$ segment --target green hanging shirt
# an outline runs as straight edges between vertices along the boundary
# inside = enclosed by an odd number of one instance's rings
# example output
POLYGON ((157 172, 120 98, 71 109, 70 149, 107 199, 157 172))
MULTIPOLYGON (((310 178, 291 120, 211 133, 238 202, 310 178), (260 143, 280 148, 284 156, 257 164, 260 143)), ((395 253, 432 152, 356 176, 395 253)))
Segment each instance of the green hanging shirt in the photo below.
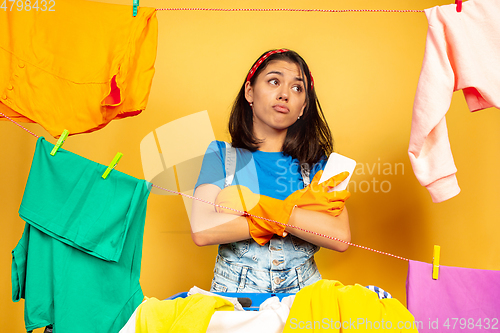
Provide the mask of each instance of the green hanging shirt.
POLYGON ((143 235, 147 201, 150 192, 151 184, 114 170, 104 179, 100 178, 107 167, 60 148, 54 157, 49 154, 54 146, 41 137, 37 142, 35 153, 19 212, 26 225, 21 239, 12 253, 12 293, 13 301, 25 298, 25 323, 27 331, 53 324, 55 333, 102 332, 118 332, 144 298, 139 282, 141 265, 143 235))

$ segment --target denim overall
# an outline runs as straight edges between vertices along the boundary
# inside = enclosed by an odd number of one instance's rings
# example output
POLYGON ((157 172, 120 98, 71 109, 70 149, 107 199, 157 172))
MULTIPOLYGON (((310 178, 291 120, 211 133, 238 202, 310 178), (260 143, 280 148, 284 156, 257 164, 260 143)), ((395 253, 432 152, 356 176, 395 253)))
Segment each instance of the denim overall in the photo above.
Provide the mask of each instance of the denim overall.
MULTIPOLYGON (((276 293, 276 292, 295 293, 305 286, 318 281, 321 277, 314 259, 314 254, 318 251, 319 247, 290 234, 283 238, 276 235, 265 245, 261 246, 252 239, 226 244, 219 245, 218 253, 214 270, 214 276, 210 291, 223 292, 276 293)), ((234 178, 236 163, 236 150, 226 142, 226 156, 225 161, 226 177, 224 187, 230 186, 234 178)), ((305 186, 309 185, 309 171, 302 166, 301 171, 305 186)))

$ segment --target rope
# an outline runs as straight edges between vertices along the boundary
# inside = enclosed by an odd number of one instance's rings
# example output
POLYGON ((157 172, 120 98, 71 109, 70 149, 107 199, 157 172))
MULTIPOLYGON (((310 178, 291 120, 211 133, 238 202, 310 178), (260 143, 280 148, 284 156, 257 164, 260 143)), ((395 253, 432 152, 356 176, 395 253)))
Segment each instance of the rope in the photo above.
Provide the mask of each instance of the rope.
POLYGON ((157 8, 156 11, 205 11, 228 12, 311 12, 334 13, 359 12, 368 12, 373 13, 377 12, 390 13, 423 13, 425 10, 398 10, 376 9, 337 9, 339 10, 331 9, 303 9, 281 8, 201 8, 157 8))
POLYGON ((329 236, 295 226, 289 224, 283 223, 270 219, 250 214, 247 212, 242 211, 227 207, 222 206, 206 200, 172 190, 167 189, 153 184, 152 186, 162 190, 168 191, 168 192, 184 196, 188 198, 200 201, 223 209, 227 209, 238 213, 245 216, 249 216, 288 227, 292 228, 326 238, 336 241, 338 241, 348 245, 388 256, 406 261, 409 261, 409 259, 399 256, 385 252, 377 250, 364 246, 359 245, 349 242, 343 240, 335 237, 329 236))
MULTIPOLYGON (((265 220, 269 222, 276 223, 288 227, 296 229, 301 231, 306 232, 322 237, 341 242, 348 245, 388 256, 406 261, 409 261, 409 259, 381 251, 342 240, 338 238, 325 235, 288 224, 279 222, 274 220, 250 214, 246 212, 241 211, 231 208, 222 206, 206 200, 189 195, 176 191, 168 189, 152 184, 152 186, 165 191, 175 194, 187 197, 188 198, 209 204, 219 208, 231 210, 245 216, 249 216, 260 219, 265 220)), ((39 138, 39 136, 30 131, 9 117, 4 114, 0 112, 0 116, 5 117, 16 125, 32 135, 39 138)))
POLYGON ((32 132, 15 121, 1 112, 0 111, 0 116, 4 117, 12 122, 16 125, 37 138, 39 138, 39 136, 32 132))

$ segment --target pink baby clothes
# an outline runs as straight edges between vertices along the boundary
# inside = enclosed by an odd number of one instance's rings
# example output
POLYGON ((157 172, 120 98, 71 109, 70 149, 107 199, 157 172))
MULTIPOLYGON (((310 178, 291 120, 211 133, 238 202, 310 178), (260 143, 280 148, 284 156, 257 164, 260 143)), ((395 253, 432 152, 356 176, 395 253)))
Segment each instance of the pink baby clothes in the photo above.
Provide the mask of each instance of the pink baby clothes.
POLYGON ((463 4, 463 10, 458 13, 454 4, 430 8, 425 10, 429 25, 423 62, 414 103, 409 149, 409 155, 415 175, 421 184, 429 190, 433 202, 442 202, 458 194, 460 190, 455 174, 457 170, 453 158, 448 137, 445 115, 449 108, 454 91, 463 90, 470 111, 475 111, 490 107, 500 107, 500 0, 469 0, 463 4))

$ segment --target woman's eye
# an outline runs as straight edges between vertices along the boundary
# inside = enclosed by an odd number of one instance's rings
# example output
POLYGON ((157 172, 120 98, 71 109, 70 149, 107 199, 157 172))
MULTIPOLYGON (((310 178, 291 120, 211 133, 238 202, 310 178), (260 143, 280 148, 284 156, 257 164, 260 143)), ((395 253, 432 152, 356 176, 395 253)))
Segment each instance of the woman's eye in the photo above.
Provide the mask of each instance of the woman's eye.
POLYGON ((300 86, 293 86, 295 87, 291 88, 297 92, 302 92, 303 88, 300 86))
POLYGON ((273 85, 278 85, 278 80, 276 79, 272 79, 268 82, 273 85))

